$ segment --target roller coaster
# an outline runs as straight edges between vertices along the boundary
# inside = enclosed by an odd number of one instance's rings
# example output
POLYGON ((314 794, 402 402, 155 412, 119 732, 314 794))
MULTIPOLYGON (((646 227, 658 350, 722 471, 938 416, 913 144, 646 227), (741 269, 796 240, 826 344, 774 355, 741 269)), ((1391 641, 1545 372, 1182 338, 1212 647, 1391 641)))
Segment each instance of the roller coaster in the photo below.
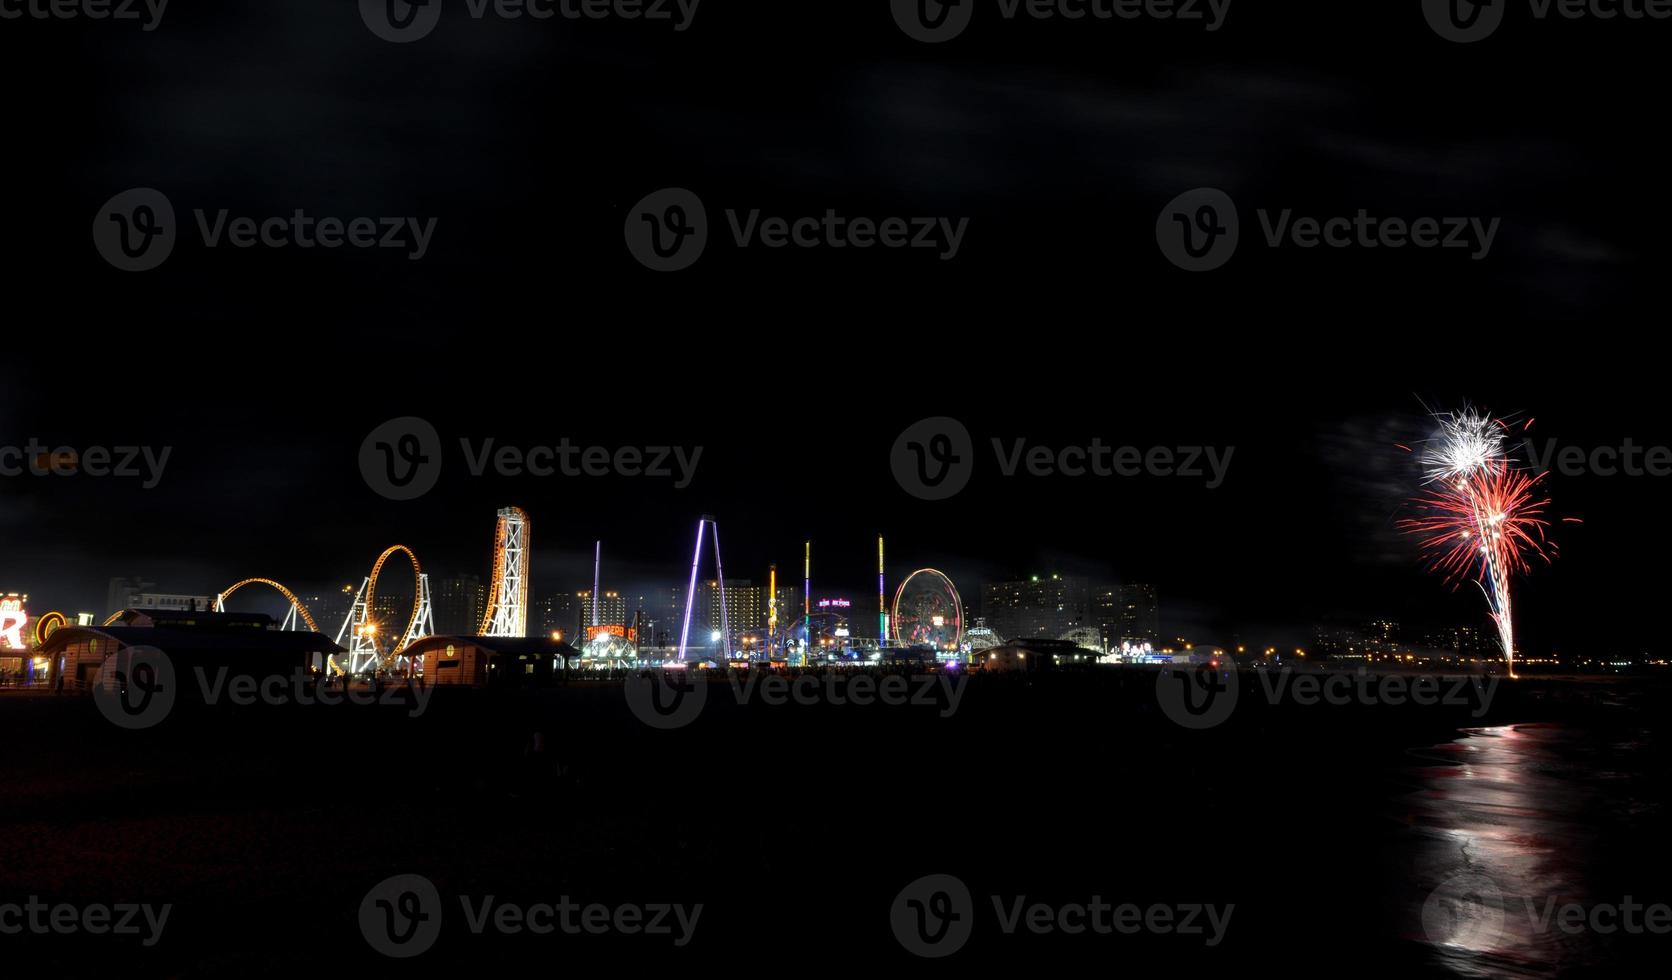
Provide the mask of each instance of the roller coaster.
POLYGON ((479 632, 484 636, 523 637, 527 635, 527 605, 529 560, 530 524, 527 513, 517 506, 499 509, 495 538, 493 572, 489 591, 490 603, 479 632))
POLYGON ((265 585, 280 593, 289 603, 289 610, 280 628, 284 630, 297 630, 298 617, 309 631, 318 632, 318 627, 310 613, 298 597, 283 585, 273 580, 262 578, 249 578, 233 584, 216 596, 215 612, 225 612, 225 601, 234 593, 249 585, 265 585))
POLYGON ((384 551, 377 560, 369 576, 363 581, 347 618, 338 632, 336 642, 340 647, 346 637, 349 641, 349 674, 359 674, 393 666, 403 650, 419 638, 433 634, 434 627, 428 576, 423 572, 417 556, 406 546, 397 544, 384 551), (411 564, 415 580, 415 593, 412 614, 399 640, 385 652, 380 649, 378 637, 379 625, 373 617, 376 588, 379 576, 388 560, 398 553, 404 554, 411 564))
MULTIPOLYGON (((347 667, 333 663, 333 671, 357 675, 397 666, 403 652, 419 639, 435 632, 429 580, 413 550, 399 543, 385 550, 377 559, 369 575, 363 579, 348 614, 336 635, 335 642, 347 650, 347 667), (405 556, 416 582, 412 609, 404 629, 398 634, 385 634, 374 614, 379 579, 389 561, 397 555, 405 556)), ((482 635, 526 637, 530 526, 528 514, 519 507, 507 507, 498 511, 490 603, 481 628, 482 635)), ((278 592, 290 605, 280 629, 320 631, 315 619, 296 593, 273 579, 254 577, 234 583, 216 596, 215 611, 225 613, 227 601, 236 591, 259 584, 278 592)), ((120 611, 105 624, 110 626, 121 617, 120 611)))

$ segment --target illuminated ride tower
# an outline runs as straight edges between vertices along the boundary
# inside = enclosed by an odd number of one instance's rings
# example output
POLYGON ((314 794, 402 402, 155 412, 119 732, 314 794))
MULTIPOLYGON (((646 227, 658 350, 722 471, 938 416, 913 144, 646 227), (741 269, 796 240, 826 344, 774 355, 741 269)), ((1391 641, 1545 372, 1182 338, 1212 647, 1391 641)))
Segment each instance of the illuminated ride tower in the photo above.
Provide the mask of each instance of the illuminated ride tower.
POLYGON ((879 659, 881 650, 888 645, 889 629, 889 619, 887 609, 885 593, 885 576, 884 537, 879 533, 878 538, 878 589, 879 611, 879 637, 878 641, 879 659))
MULTIPOLYGON (((624 624, 603 624, 600 607, 601 594, 601 540, 595 543, 594 576, 591 595, 590 623, 581 644, 585 661, 596 667, 611 669, 633 666, 637 659, 636 639, 630 639, 624 624)), ((639 634, 636 627, 629 636, 636 638, 639 634)))
POLYGON ((808 661, 812 636, 811 629, 811 611, 810 607, 811 595, 810 588, 811 544, 810 540, 805 542, 804 555, 804 621, 802 645, 798 657, 792 660, 792 665, 799 666, 805 666, 808 661))
POLYGON ((528 598, 530 555, 530 521, 527 513, 517 506, 499 509, 495 535, 494 560, 490 590, 490 603, 480 629, 481 635, 495 637, 527 637, 528 598))
POLYGON ((777 588, 777 572, 776 565, 772 563, 769 567, 768 609, 768 628, 763 659, 769 662, 773 659, 776 652, 778 639, 777 588))
POLYGON ((717 590, 721 608, 721 637, 726 661, 731 661, 731 651, 729 627, 729 616, 726 603, 726 593, 717 522, 713 516, 704 515, 700 519, 687 593, 678 653, 678 662, 685 663, 691 621, 705 532, 708 527, 713 527, 713 548, 716 567, 717 590))
POLYGON ((601 569, 601 540, 595 543, 595 554, 594 577, 591 599, 591 626, 595 628, 601 625, 599 605, 600 597, 599 593, 601 569))

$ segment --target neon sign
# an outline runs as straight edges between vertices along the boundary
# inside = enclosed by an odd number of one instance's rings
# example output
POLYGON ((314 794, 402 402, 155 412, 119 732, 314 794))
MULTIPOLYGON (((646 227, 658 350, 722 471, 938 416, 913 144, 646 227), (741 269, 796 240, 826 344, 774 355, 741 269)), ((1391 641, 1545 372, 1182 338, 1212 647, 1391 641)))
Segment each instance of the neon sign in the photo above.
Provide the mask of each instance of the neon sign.
POLYGON ((591 643, 602 637, 622 638, 631 643, 636 643, 637 635, 636 629, 630 629, 621 625, 611 624, 602 624, 586 628, 587 642, 591 643))
POLYGON ((826 598, 819 600, 818 605, 821 609, 826 608, 850 608, 851 604, 850 600, 843 598, 826 598))
POLYGON ((22 631, 29 621, 24 606, 27 597, 13 593, 0 597, 0 647, 14 651, 21 651, 29 649, 22 636, 22 631))
POLYGON ((59 629, 68 625, 68 619, 63 613, 54 611, 45 614, 36 620, 34 632, 37 645, 43 645, 50 636, 59 629))

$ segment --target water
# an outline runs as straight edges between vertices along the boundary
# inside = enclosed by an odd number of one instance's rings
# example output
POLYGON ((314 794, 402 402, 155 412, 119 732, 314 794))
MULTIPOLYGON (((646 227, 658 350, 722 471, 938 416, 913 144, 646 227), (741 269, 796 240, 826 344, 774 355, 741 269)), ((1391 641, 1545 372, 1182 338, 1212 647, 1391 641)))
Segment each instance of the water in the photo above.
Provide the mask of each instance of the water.
POLYGON ((1428 947, 1437 966, 1457 976, 1498 978, 1576 976, 1607 972, 1652 947, 1672 954, 1672 935, 1625 935, 1586 929, 1575 934, 1537 918, 1553 903, 1621 904, 1628 896, 1642 904, 1672 901, 1664 865, 1650 842, 1664 827, 1667 766, 1656 751, 1657 740, 1634 710, 1618 704, 1619 716, 1603 724, 1551 723, 1476 729, 1453 741, 1415 754, 1421 764, 1407 773, 1417 789, 1400 801, 1409 830, 1400 843, 1409 849, 1412 938, 1428 947))

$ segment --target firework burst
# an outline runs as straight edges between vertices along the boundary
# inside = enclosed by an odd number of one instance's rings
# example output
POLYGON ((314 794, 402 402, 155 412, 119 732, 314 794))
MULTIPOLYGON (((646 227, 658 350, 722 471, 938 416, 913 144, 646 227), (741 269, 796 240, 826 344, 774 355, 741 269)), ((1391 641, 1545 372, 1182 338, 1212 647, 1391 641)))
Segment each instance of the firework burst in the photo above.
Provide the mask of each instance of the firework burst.
POLYGON ((1484 593, 1510 673, 1514 677, 1515 641, 1511 599, 1512 578, 1528 573, 1534 561, 1548 562, 1556 551, 1547 534, 1546 502, 1542 495, 1543 475, 1531 475, 1515 466, 1506 448, 1505 423, 1467 408, 1464 412, 1435 415, 1440 430, 1418 453, 1426 488, 1411 502, 1417 515, 1399 522, 1403 530, 1416 536, 1429 558, 1429 567, 1457 587, 1473 581, 1484 593))
POLYGON ((1504 424, 1471 408, 1454 413, 1439 413, 1434 416, 1439 428, 1434 437, 1424 444, 1419 457, 1427 484, 1468 478, 1507 458, 1504 424))

